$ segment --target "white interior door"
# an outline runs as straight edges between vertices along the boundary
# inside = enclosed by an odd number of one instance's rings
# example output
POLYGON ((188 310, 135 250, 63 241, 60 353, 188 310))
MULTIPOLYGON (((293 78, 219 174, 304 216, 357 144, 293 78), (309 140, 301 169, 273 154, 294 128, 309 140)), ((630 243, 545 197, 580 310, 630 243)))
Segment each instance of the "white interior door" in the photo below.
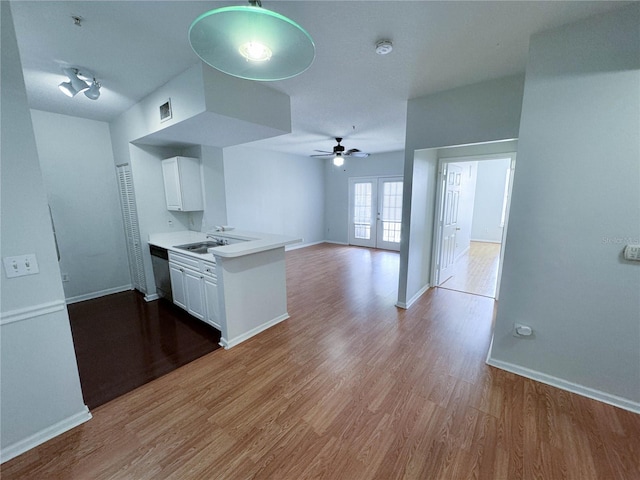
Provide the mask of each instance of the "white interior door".
POLYGON ((349 226, 349 244, 366 247, 399 250, 400 246, 402 205, 402 189, 403 183, 401 177, 373 177, 369 178, 349 178, 350 199, 349 206, 350 215, 349 226))
POLYGON ((459 165, 449 164, 444 164, 442 182, 444 201, 440 217, 441 241, 440 256, 438 264, 439 268, 437 283, 439 285, 445 281, 452 275, 451 271, 454 265, 456 256, 456 250, 457 234, 460 229, 458 222, 459 199, 460 199, 462 169, 459 165))

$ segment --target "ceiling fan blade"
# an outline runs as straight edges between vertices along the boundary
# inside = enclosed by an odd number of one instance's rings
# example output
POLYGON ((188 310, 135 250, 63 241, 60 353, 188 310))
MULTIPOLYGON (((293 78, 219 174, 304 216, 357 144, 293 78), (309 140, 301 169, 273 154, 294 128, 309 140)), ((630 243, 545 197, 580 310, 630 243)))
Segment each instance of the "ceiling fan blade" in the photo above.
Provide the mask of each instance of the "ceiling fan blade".
POLYGON ((323 153, 328 154, 332 154, 335 152, 320 150, 314 150, 314 151, 323 153))
POLYGON ((320 154, 310 155, 310 157, 325 157, 332 156, 335 154, 331 153, 328 153, 324 154, 320 154))
POLYGON ((351 149, 346 152, 345 153, 346 156, 350 156, 360 158, 365 158, 369 156, 369 154, 365 152, 363 152, 358 149, 351 149))

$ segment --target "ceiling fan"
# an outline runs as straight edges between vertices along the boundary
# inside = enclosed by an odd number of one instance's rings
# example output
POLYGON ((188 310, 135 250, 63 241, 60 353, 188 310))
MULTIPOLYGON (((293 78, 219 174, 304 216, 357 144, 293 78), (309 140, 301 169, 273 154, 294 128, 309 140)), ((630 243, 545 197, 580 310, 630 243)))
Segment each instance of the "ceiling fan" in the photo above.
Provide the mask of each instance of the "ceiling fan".
POLYGON ((333 147, 333 152, 318 150, 314 150, 321 153, 317 154, 311 155, 311 157, 319 157, 334 156, 333 164, 337 166, 341 166, 344 162, 344 157, 350 157, 365 158, 369 156, 369 153, 363 152, 358 149, 353 148, 345 151, 345 147, 341 145, 343 139, 339 137, 334 138, 338 144, 333 147))

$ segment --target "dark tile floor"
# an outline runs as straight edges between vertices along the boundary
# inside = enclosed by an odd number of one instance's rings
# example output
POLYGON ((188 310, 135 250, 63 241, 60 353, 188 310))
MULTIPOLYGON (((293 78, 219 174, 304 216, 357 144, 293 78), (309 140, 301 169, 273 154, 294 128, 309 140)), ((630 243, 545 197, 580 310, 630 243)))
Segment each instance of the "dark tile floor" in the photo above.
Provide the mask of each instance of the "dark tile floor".
POLYGON ((220 332, 167 301, 163 299, 146 303, 142 294, 136 291, 129 291, 69 305, 68 308, 83 393, 86 405, 92 409, 128 392, 179 367, 219 348, 220 332))

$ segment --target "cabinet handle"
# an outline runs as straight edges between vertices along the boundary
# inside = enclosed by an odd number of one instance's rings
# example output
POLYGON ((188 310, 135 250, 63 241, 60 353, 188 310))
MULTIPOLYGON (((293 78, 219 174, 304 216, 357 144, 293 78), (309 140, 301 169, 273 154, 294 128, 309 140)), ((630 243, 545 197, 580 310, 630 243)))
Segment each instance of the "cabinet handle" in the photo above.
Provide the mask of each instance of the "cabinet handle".
POLYGON ((184 269, 182 268, 180 268, 180 272, 184 273, 184 269))

